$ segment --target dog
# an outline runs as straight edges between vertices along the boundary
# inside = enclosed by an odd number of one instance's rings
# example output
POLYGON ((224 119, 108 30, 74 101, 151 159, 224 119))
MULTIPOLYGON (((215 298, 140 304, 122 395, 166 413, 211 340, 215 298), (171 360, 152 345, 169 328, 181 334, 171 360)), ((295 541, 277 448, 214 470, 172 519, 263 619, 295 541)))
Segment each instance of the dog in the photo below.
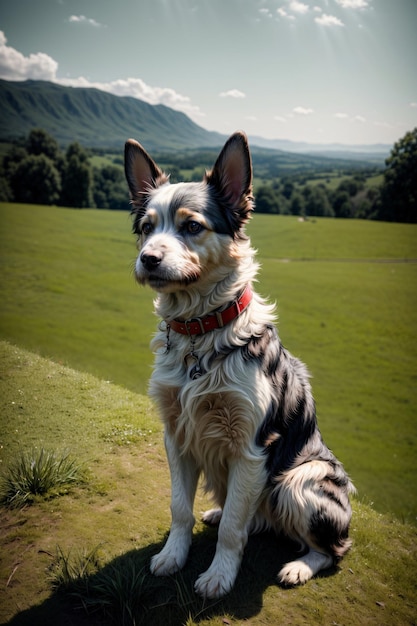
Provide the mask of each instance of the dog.
POLYGON ((246 135, 238 131, 227 140, 213 167, 200 182, 169 183, 169 178, 135 139, 125 142, 125 171, 130 193, 134 232, 138 238, 139 253, 135 265, 135 276, 140 285, 148 285, 156 291, 155 311, 161 322, 151 345, 156 354, 149 388, 164 423, 164 439, 171 475, 171 529, 164 548, 151 559, 150 571, 157 576, 168 576, 184 567, 189 551, 194 523, 193 506, 199 475, 204 474, 206 490, 212 494, 217 506, 203 514, 205 523, 219 525, 215 555, 209 568, 196 579, 195 591, 204 598, 217 600, 233 588, 249 533, 272 529, 300 543, 300 557, 284 565, 278 574, 278 581, 285 586, 299 585, 338 562, 350 548, 349 529, 351 514, 349 494, 355 490, 341 463, 326 446, 319 431, 307 368, 283 347, 276 331, 274 309, 252 288, 259 268, 245 227, 254 208, 251 156, 246 135))

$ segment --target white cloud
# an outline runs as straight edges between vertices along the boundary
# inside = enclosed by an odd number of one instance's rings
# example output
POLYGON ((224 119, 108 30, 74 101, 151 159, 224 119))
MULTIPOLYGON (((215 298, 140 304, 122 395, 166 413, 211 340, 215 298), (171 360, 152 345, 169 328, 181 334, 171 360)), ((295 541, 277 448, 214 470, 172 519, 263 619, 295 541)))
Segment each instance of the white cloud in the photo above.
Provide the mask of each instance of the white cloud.
POLYGON ((58 63, 47 54, 40 52, 31 54, 27 57, 15 49, 7 45, 7 39, 2 31, 0 31, 0 77, 7 80, 23 80, 28 79, 54 81, 58 67, 58 63))
MULTIPOLYGON (((366 122, 366 118, 361 115, 359 115, 351 116, 345 113, 341 112, 337 113, 335 113, 333 117, 337 119, 343 120, 347 120, 351 123, 358 123, 362 124, 366 122)), ((384 124, 380 123, 382 124, 375 123, 375 125, 379 125, 383 126, 384 124)))
POLYGON ((92 82, 82 77, 74 79, 58 79, 55 81, 62 85, 77 87, 92 87, 116 95, 133 97, 144 101, 152 105, 163 104, 176 110, 181 111, 190 116, 204 116, 198 106, 192 105, 190 98, 181 94, 170 88, 153 86, 149 85, 139 78, 134 78, 120 79, 106 83, 96 82, 92 82))
POLYGON ((292 0, 289 5, 289 9, 293 12, 303 14, 307 13, 309 11, 309 7, 308 5, 298 1, 299 0, 292 0))
POLYGON ((233 89, 223 92, 222 92, 218 95, 223 98, 226 97, 230 97, 238 99, 242 98, 246 98, 246 94, 241 91, 237 89, 233 89))
POLYGON ((411 108, 417 108, 417 102, 411 102, 410 105, 411 108))
POLYGON ((22 81, 27 79, 48 81, 66 86, 90 88, 94 88, 120 96, 130 96, 152 104, 163 104, 169 107, 182 112, 194 118, 204 116, 199 107, 192 104, 190 98, 178 93, 172 88, 147 85, 141 78, 128 78, 105 83, 88 81, 85 77, 71 78, 57 78, 58 64, 53 58, 44 53, 31 54, 27 57, 7 44, 7 40, 3 31, 0 31, 0 78, 7 80, 22 81))
POLYGON ((260 10, 259 8, 259 13, 263 16, 270 18, 272 18, 272 14, 268 8, 261 8, 260 10))
POLYGON ((344 8, 360 9, 364 9, 368 7, 369 5, 369 0, 336 0, 337 3, 344 8))
POLYGON ((323 11, 321 7, 317 6, 314 6, 313 10, 314 12, 318 12, 321 13, 323 11))
POLYGON ((329 27, 336 26, 340 27, 344 26, 343 22, 338 18, 334 16, 332 16, 324 13, 320 16, 314 18, 315 22, 322 26, 329 27))
POLYGON ((86 16, 82 15, 71 15, 69 19, 70 24, 71 23, 75 23, 88 25, 97 28, 103 27, 104 25, 91 18, 87 18, 86 16))
POLYGON ((286 10, 282 7, 281 7, 277 9, 277 12, 280 16, 289 20, 295 20, 295 18, 293 15, 289 15, 286 10))
POLYGON ((309 115, 315 112, 314 111, 314 110, 310 108, 306 108, 301 106, 298 106, 293 109, 293 112, 299 115, 309 115))
POLYGON ((285 117, 279 116, 274 116, 274 120, 275 120, 281 123, 287 123, 287 119, 285 117))
POLYGON ((386 122, 382 121, 374 121, 374 126, 383 128, 390 129, 391 129, 395 127, 386 122))

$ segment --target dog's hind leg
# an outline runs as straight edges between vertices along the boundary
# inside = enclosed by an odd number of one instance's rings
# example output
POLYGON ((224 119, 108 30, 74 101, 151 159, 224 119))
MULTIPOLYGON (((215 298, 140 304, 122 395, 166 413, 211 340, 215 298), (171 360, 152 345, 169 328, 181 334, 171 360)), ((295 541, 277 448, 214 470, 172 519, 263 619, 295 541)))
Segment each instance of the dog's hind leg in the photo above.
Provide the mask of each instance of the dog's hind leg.
POLYGON ((301 585, 305 583, 321 570, 331 567, 333 563, 333 558, 323 553, 310 549, 309 552, 298 559, 288 563, 281 569, 278 575, 278 579, 281 584, 290 586, 301 585))
POLYGON ((309 549, 303 556, 285 565, 278 574, 279 581, 286 585, 302 585, 320 571, 328 568, 341 559, 351 546, 351 541, 348 537, 351 510, 348 495, 352 488, 350 481, 339 464, 316 460, 306 463, 285 472, 277 478, 275 488, 271 495, 277 529, 282 530, 290 537, 309 549))
POLYGON ((221 508, 214 508, 209 510, 205 511, 202 517, 202 521, 206 524, 210 526, 218 526, 220 522, 222 515, 223 512, 221 508))
POLYGON ((164 438, 171 475, 171 505, 172 523, 168 539, 162 551, 152 558, 150 568, 152 573, 159 576, 169 575, 181 569, 186 562, 192 538, 192 531, 195 521, 193 513, 193 505, 199 476, 199 472, 193 460, 188 456, 180 456, 175 442, 167 432, 164 438))

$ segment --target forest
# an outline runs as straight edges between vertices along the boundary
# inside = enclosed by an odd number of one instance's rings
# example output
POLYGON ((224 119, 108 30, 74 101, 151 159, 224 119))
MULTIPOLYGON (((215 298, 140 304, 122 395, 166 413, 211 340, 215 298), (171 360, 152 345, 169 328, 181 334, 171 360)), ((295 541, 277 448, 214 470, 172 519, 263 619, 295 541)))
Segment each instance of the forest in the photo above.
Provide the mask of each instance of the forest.
MULTIPOLYGON (((417 128, 404 135, 394 146, 383 167, 376 163, 304 156, 257 148, 252 150, 254 173, 254 188, 257 213, 295 215, 305 219, 314 216, 364 219, 416 223, 417 217, 417 128)), ((0 168, 0 201, 64 206, 68 207, 125 210, 129 209, 129 199, 124 176, 122 155, 98 149, 87 149, 76 142, 69 144, 65 151, 61 150, 57 140, 40 128, 31 130, 27 137, 3 147, 0 168)), ((152 154, 159 165, 169 173, 171 182, 201 180, 207 167, 214 163, 217 153, 214 149, 183 149, 177 152, 152 154)))

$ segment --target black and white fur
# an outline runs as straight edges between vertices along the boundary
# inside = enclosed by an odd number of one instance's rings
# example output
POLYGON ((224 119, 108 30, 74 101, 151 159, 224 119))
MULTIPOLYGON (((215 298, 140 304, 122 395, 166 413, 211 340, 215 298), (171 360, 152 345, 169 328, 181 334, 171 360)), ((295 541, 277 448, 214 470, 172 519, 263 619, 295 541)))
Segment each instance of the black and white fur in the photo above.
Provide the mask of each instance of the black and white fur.
MULTIPOLYGON (((288 585, 300 585, 341 558, 352 544, 347 535, 352 512, 348 497, 353 487, 341 464, 324 443, 318 428, 307 368, 281 345, 274 323, 273 309, 255 291, 251 303, 237 318, 224 327, 193 338, 160 329, 151 343, 156 355, 149 394, 157 402, 165 427, 165 443, 172 480, 172 523, 169 537, 162 551, 151 559, 151 572, 156 575, 169 575, 184 567, 190 547, 194 523, 193 504, 199 476, 204 473, 206 489, 211 492, 218 508, 205 512, 205 522, 219 524, 216 552, 210 567, 196 580, 195 589, 204 598, 218 598, 229 592, 235 581, 249 533, 268 528, 284 533, 304 546, 303 555, 285 565, 278 574, 279 582, 288 585), (203 374, 200 378, 192 379, 189 373, 197 358, 203 374)), ((258 266, 244 227, 253 209, 251 160, 246 135, 237 132, 227 141, 211 172, 207 172, 202 182, 172 184, 139 143, 131 139, 126 143, 125 168, 131 196, 135 231, 138 235, 140 251, 134 271, 139 283, 149 285, 159 293, 154 303, 157 315, 168 324, 172 319, 189 320, 226 308, 256 277, 258 266)))

